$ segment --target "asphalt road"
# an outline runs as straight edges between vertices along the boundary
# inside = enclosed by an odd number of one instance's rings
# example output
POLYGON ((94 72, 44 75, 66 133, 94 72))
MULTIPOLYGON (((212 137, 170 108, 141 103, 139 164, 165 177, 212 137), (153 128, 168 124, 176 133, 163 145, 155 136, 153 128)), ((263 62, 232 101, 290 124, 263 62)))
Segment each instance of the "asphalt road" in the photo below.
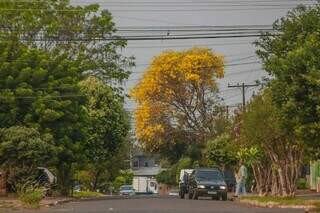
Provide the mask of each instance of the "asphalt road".
POLYGON ((130 199, 108 200, 78 202, 69 203, 47 209, 44 209, 32 212, 33 211, 23 211, 23 213, 107 213, 111 212, 118 213, 228 213, 232 212, 239 213, 288 213, 286 212, 295 213, 303 213, 303 210, 279 209, 255 208, 237 204, 236 202, 228 201, 216 201, 200 199, 201 200, 183 200, 176 198, 141 198, 137 199, 130 199))

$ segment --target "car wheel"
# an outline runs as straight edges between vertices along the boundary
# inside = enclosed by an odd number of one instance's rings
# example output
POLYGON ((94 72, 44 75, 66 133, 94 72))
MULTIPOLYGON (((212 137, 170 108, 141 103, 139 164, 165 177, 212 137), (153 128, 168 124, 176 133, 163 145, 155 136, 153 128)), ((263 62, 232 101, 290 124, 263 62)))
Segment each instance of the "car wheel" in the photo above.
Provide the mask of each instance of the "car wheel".
POLYGON ((228 193, 223 193, 221 197, 223 201, 227 201, 227 197, 228 199, 227 194, 228 193))

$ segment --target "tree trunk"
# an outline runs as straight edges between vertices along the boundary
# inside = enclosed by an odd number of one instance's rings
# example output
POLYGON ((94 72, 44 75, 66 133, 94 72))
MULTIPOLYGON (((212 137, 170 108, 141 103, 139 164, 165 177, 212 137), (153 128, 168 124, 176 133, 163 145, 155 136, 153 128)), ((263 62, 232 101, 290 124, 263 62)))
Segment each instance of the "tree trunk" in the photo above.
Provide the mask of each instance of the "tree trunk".
POLYGON ((100 170, 96 172, 95 174, 94 183, 93 181, 92 191, 96 191, 99 179, 101 172, 100 170))
POLYGON ((279 182, 279 178, 278 174, 276 170, 272 170, 272 181, 271 192, 272 196, 277 196, 281 195, 281 188, 279 182))
POLYGON ((68 196, 70 195, 70 191, 72 188, 71 171, 70 173, 71 169, 69 168, 67 168, 63 166, 62 166, 58 168, 58 184, 60 191, 61 195, 64 196, 68 196))

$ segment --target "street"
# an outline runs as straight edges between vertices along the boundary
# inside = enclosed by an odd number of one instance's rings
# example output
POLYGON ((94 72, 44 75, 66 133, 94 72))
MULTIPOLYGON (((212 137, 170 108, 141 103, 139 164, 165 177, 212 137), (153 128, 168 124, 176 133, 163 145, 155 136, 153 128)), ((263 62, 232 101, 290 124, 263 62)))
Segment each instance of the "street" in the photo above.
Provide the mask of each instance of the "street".
MULTIPOLYGON (((141 198, 139 199, 129 199, 107 200, 94 201, 78 202, 74 202, 63 205, 59 205, 48 209, 44 209, 36 211, 23 211, 23 213, 61 213, 59 212, 68 213, 104 213, 108 212, 123 213, 190 213, 227 213, 231 212, 242 213, 270 213, 276 212, 283 213, 287 212, 294 213, 305 212, 302 210, 298 210, 257 208, 249 207, 229 201, 215 201, 202 199, 198 200, 189 200, 187 199, 183 200, 176 198, 141 198)), ((22 213, 22 211, 15 211, 15 213, 22 213)))

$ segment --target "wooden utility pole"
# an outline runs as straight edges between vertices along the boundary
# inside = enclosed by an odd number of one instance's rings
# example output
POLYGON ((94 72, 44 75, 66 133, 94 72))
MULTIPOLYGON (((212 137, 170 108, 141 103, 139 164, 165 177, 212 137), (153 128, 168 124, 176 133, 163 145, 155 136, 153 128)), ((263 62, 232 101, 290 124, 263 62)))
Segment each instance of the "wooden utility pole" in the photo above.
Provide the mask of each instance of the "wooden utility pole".
POLYGON ((242 100, 243 110, 245 110, 246 100, 245 92, 246 88, 252 87, 256 87, 261 85, 259 84, 247 84, 243 83, 241 84, 237 83, 239 84, 233 85, 228 84, 228 87, 231 88, 241 88, 242 92, 242 100))

